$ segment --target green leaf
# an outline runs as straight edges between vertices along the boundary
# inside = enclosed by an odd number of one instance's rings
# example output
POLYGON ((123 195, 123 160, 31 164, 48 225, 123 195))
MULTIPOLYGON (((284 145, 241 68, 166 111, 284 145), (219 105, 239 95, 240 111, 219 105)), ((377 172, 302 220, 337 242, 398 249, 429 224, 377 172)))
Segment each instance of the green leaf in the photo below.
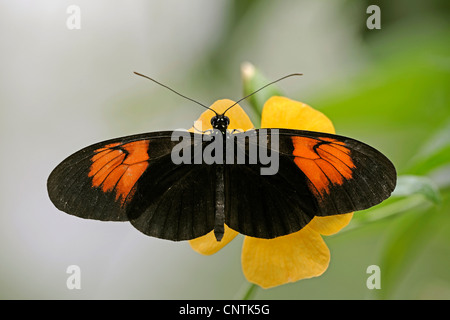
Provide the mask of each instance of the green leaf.
POLYGON ((450 161, 450 120, 445 125, 434 134, 423 146, 415 156, 411 159, 410 163, 410 167, 408 171, 412 173, 421 175, 429 172, 432 170, 449 163, 450 161))
POLYGON ((370 214, 370 221, 372 221, 403 212, 392 224, 386 232, 388 235, 382 252, 380 266, 382 274, 382 289, 377 293, 381 299, 392 298, 399 281, 408 268, 410 263, 428 241, 433 232, 430 232, 441 207, 442 201, 441 193, 434 183, 428 178, 423 176, 403 175, 398 178, 397 186, 393 193, 394 201, 386 205, 374 210, 370 214), (403 198, 395 202, 395 197, 401 197, 403 198))
MULTIPOLYGON (((386 236, 381 256, 380 263, 382 282, 382 287, 379 293, 381 298, 395 298, 395 293, 400 284, 400 280, 404 278, 408 273, 412 265, 420 259, 418 256, 423 255, 424 251, 431 241, 438 239, 442 239, 442 235, 448 236, 449 217, 448 213, 450 209, 450 190, 442 190, 443 201, 441 206, 434 206, 424 210, 420 207, 408 211, 408 214, 401 215, 397 220, 396 218, 387 230, 386 228, 386 236)), ((447 262, 446 257, 447 252, 443 251, 441 256, 437 256, 433 259, 439 260, 438 264, 443 266, 445 271, 447 262)), ((427 261, 425 265, 431 265, 437 262, 427 261)), ((443 244, 442 248, 449 247, 443 244)))
POLYGON ((383 252, 382 252, 380 265, 382 277, 382 283, 380 292, 378 292, 381 298, 388 298, 392 296, 400 278, 407 270, 414 256, 418 254, 428 240, 430 235, 429 230, 430 223, 433 219, 436 213, 436 206, 431 209, 417 212, 410 211, 409 214, 402 215, 391 227, 388 231, 388 238, 385 243, 383 252))
POLYGON ((429 178, 422 176, 408 175, 398 176, 397 185, 392 195, 392 196, 403 197, 411 196, 415 194, 420 194, 435 204, 440 204, 442 201, 441 196, 439 190, 433 182, 429 178))
POLYGON ((355 215, 350 224, 346 229, 347 231, 361 226, 370 223, 401 213, 405 214, 417 210, 428 210, 432 205, 436 206, 442 204, 442 198, 439 190, 434 183, 429 178, 422 176, 404 175, 397 178, 397 185, 391 197, 383 202, 383 203, 355 215))

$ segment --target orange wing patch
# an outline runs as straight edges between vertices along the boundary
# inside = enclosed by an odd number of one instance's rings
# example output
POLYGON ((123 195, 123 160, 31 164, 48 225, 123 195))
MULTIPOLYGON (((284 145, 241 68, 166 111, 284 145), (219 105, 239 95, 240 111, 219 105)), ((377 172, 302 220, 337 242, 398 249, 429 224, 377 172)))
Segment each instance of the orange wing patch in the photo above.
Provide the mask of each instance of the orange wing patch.
POLYGON ((148 166, 147 160, 149 159, 148 152, 149 140, 139 140, 141 141, 131 142, 126 144, 114 143, 96 150, 96 154, 92 158, 92 163, 88 176, 92 178, 92 187, 101 187, 103 192, 112 192, 114 189, 116 193, 116 200, 120 200, 122 205, 128 200, 132 198, 135 189, 134 187, 137 181, 144 172, 148 166))
POLYGON ((344 142, 329 138, 320 138, 316 139, 303 137, 293 136, 292 140, 294 148, 293 153, 295 157, 294 161, 298 167, 302 170, 309 180, 309 189, 317 196, 323 196, 329 193, 331 185, 342 185, 344 181, 352 178, 352 170, 355 166, 350 156, 350 150, 346 147, 344 142))

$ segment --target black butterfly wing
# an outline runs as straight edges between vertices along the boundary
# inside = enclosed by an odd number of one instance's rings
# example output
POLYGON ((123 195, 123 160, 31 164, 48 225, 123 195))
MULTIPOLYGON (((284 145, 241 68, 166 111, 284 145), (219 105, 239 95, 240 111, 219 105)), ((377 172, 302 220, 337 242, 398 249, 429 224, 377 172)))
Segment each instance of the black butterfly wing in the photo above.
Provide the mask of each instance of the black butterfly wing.
POLYGON ((227 194, 225 205, 225 222, 230 228, 248 236, 260 238, 273 238, 295 232, 304 227, 314 216, 317 206, 305 184, 301 174, 293 175, 291 171, 295 169, 290 161, 286 161, 286 158, 280 158, 280 168, 278 173, 274 175, 260 175, 261 165, 228 165, 225 176, 227 194))
POLYGON ((149 170, 142 176, 142 182, 138 184, 136 195, 129 205, 131 209, 129 217, 133 226, 147 235, 176 241, 193 239, 206 234, 214 229, 215 209, 215 182, 214 165, 189 164, 185 165, 175 165, 169 160, 162 160, 158 165, 158 172, 149 170))
MULTIPOLYGON (((236 164, 227 166, 226 183, 227 196, 225 221, 230 228, 249 236, 263 238, 272 238, 288 234, 300 230, 315 216, 324 216, 347 213, 368 208, 381 202, 390 196, 396 184, 396 172, 392 163, 381 153, 368 145, 353 139, 337 135, 306 131, 283 129, 269 130, 262 129, 253 131, 257 139, 260 153, 273 152, 273 159, 279 158, 279 165, 274 175, 263 175, 261 169, 265 167, 259 160, 254 164, 236 164), (274 149, 273 144, 278 140, 278 147, 274 149), (265 140, 260 139, 261 135, 268 136, 265 140)), ((236 150, 244 151, 250 160, 250 148, 255 146, 255 140, 239 139, 239 135, 250 135, 249 131, 236 134, 236 150)))
MULTIPOLYGON (((172 141, 172 131, 141 134, 109 140, 92 145, 77 152, 66 159, 53 170, 48 179, 47 186, 49 196, 54 205, 60 210, 79 217, 107 221, 130 221, 139 230, 148 235, 173 240, 191 239, 205 234, 213 229, 214 219, 214 199, 210 191, 214 181, 208 173, 211 168, 198 165, 175 164, 171 158, 172 149, 181 141, 172 141)), ((192 149, 195 141, 194 136, 199 136, 192 133, 186 133, 189 139, 185 139, 192 149)), ((192 158, 196 154, 192 151, 192 158)))
MULTIPOLYGON (((201 142, 201 148, 195 148, 195 141, 203 141, 201 135, 189 133, 186 148, 189 152, 187 164, 176 164, 170 156, 179 141, 172 141, 172 132, 160 132, 144 134, 110 140, 87 147, 72 155, 55 168, 48 180, 48 192, 51 200, 59 210, 84 218, 117 221, 129 221, 139 230, 148 235, 171 240, 188 240, 204 235, 215 228, 215 219, 217 207, 217 191, 224 190, 225 224, 246 235, 262 238, 273 238, 301 230, 313 217, 345 213, 370 207, 386 199, 395 187, 396 177, 395 169, 390 161, 378 151, 361 142, 341 136, 305 131, 278 129, 265 135, 268 139, 260 140, 263 130, 252 130, 258 141, 249 143, 238 139, 233 143, 235 163, 223 165, 224 186, 218 186, 217 173, 218 164, 206 164, 201 160, 197 165, 195 160, 209 143, 201 142), (256 146, 261 154, 271 152, 271 159, 277 159, 276 173, 268 175, 262 174, 266 167, 251 150, 256 146), (243 153, 248 158, 241 164, 235 157, 243 153), (274 141, 278 141, 278 147, 273 149, 274 141)), ((232 135, 236 137, 251 135, 251 131, 232 135)))

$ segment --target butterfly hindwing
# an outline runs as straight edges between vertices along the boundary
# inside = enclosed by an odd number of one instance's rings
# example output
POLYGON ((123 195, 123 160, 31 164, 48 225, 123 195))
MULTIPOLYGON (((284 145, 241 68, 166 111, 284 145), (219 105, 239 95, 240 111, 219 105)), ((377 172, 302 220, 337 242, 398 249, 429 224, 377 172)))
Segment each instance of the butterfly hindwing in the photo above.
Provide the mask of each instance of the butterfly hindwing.
POLYGON ((130 203, 130 221, 135 228, 150 236, 177 241, 194 239, 207 233, 214 229, 215 209, 215 184, 214 165, 186 164, 174 165, 169 158, 167 162, 161 158, 161 162, 157 165, 158 171, 147 171, 144 175, 142 181, 138 186, 136 196, 130 203))
POLYGON ((228 193, 225 204, 226 211, 225 222, 229 227, 245 235, 260 238, 273 238, 292 233, 301 229, 313 218, 317 208, 316 204, 305 184, 304 176, 300 173, 292 175, 291 171, 295 169, 292 162, 285 158, 280 158, 280 167, 276 175, 260 175, 261 165, 231 165, 227 166, 225 182, 228 193))

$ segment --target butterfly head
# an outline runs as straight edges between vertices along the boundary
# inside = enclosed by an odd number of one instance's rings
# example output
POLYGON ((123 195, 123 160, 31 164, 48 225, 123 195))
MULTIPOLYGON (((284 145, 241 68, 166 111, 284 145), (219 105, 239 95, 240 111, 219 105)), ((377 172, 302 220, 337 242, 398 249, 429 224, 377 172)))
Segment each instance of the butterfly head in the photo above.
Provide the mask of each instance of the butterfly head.
POLYGON ((217 115, 211 118, 211 124, 214 129, 217 129, 221 131, 221 132, 225 132, 227 129, 230 122, 230 119, 226 116, 223 114, 217 114, 217 115))

